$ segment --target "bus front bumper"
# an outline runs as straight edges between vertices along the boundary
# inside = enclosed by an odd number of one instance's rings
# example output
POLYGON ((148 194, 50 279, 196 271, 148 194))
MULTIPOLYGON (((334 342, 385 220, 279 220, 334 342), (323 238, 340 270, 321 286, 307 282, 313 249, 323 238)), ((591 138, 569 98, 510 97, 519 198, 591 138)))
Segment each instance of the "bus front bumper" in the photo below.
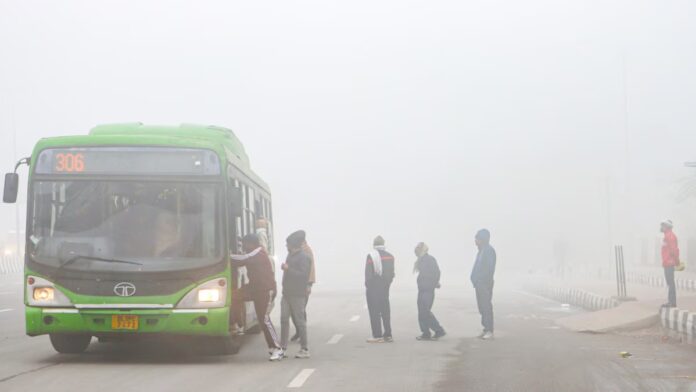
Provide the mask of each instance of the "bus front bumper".
POLYGON ((137 309, 129 310, 107 309, 45 308, 26 306, 26 331, 29 336, 57 333, 80 334, 90 334, 96 336, 103 336, 127 334, 165 334, 211 336, 229 336, 229 308, 199 309, 137 309), (120 326, 114 321, 114 316, 126 316, 130 322, 120 326))

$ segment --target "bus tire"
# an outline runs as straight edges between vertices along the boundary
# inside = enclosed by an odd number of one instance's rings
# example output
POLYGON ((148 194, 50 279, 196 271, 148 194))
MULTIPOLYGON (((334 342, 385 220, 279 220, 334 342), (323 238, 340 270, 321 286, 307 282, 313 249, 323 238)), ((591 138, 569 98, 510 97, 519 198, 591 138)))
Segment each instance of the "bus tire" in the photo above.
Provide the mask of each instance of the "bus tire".
POLYGON ((65 354, 76 354, 83 353, 89 345, 91 341, 91 335, 60 334, 49 334, 50 340, 53 347, 58 353, 65 354))

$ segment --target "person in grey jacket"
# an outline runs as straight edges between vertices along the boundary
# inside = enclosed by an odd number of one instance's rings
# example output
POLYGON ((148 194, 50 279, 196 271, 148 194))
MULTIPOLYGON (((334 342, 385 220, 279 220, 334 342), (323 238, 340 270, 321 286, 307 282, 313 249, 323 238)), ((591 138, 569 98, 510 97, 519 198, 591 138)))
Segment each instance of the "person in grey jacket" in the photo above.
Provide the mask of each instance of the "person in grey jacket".
POLYGON ((426 244, 422 242, 416 246, 415 252, 418 258, 414 266, 414 272, 418 273, 417 283, 418 287, 418 295, 417 300, 419 325, 422 333, 415 339, 420 340, 436 340, 446 335, 444 328, 439 323, 432 311, 435 295, 435 289, 440 288, 440 270, 435 258, 428 253, 428 248, 426 244), (432 330, 435 334, 430 334, 432 330))
POLYGON ((475 289, 478 307, 482 319, 483 331, 478 337, 485 340, 494 339, 494 322, 492 300, 494 281, 494 276, 496 265, 496 254, 495 250, 490 244, 490 232, 486 229, 480 229, 475 236, 475 241, 478 251, 473 269, 471 275, 471 281, 475 289))
POLYGON ((271 360, 280 360, 285 357, 289 338, 289 323, 291 317, 295 320, 297 331, 300 336, 301 349, 295 358, 309 358, 308 341, 307 337, 306 322, 304 315, 307 288, 311 267, 311 258, 303 249, 303 239, 294 232, 287 240, 288 257, 281 267, 283 271, 281 309, 281 350, 280 355, 274 356, 271 360))

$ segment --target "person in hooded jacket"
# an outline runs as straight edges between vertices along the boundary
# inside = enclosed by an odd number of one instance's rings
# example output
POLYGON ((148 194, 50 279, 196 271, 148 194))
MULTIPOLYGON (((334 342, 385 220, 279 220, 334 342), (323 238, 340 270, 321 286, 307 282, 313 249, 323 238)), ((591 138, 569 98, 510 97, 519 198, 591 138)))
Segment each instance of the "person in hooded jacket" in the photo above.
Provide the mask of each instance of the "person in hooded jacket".
POLYGON ((262 330, 269 350, 272 358, 281 356, 283 353, 280 346, 278 335, 271 321, 270 314, 275 297, 277 288, 271 260, 256 234, 249 234, 242 238, 242 245, 245 255, 231 255, 231 263, 236 266, 243 266, 247 267, 249 282, 247 288, 249 296, 252 298, 258 321, 262 330))
POLYGON ((373 249, 367 256, 365 268, 365 280, 367 304, 371 323, 372 337, 366 341, 369 343, 376 343, 393 342, 390 318, 390 314, 389 291, 395 275, 394 270, 394 256, 390 253, 386 251, 384 240, 380 235, 373 240, 373 249))
POLYGON ((495 250, 490 244, 490 232, 486 229, 480 229, 475 236, 475 243, 478 248, 476 259, 471 275, 471 281, 475 289, 478 308, 481 315, 481 322, 483 326, 483 331, 478 337, 485 340, 494 339, 494 322, 492 302, 495 269, 497 256, 495 250))
POLYGON ((438 321, 432 311, 435 295, 435 289, 440 288, 440 277, 441 273, 436 259, 428 253, 428 248, 425 243, 421 242, 415 247, 415 253, 418 258, 414 266, 414 272, 418 273, 417 281, 418 291, 418 295, 417 300, 419 325, 422 333, 415 338, 422 341, 436 340, 446 335, 445 331, 438 321))

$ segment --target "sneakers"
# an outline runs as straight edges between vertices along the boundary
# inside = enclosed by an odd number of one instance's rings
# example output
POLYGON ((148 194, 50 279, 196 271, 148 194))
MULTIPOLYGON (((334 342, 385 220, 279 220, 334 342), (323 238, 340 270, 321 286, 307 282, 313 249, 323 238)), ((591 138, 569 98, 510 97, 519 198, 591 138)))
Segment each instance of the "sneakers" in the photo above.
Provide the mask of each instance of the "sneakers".
POLYGON ((433 340, 431 336, 429 335, 424 335, 424 334, 416 337, 416 340, 421 341, 429 341, 433 340))
POLYGON ((436 340, 445 336, 446 334, 446 333, 443 329, 442 331, 436 332, 433 336, 433 340, 436 340))
POLYGON ((281 361, 284 357, 285 359, 285 353, 283 349, 277 348, 279 349, 274 349, 270 356, 269 361, 281 361))
POLYGON ((385 341, 385 339, 380 337, 376 338, 374 337, 366 340, 367 343, 384 343, 385 341))
POLYGON ((394 341, 392 337, 391 336, 387 336, 383 338, 383 341, 386 343, 392 343, 394 341))
POLYGON ((308 359, 311 357, 308 349, 301 349, 295 356, 295 358, 300 359, 308 359))
POLYGON ((493 332, 487 331, 482 335, 480 339, 485 340, 490 340, 494 339, 494 336, 493 332))
POLYGON ((487 331, 484 330, 478 335, 477 336, 478 339, 482 339, 484 335, 485 335, 487 331))

